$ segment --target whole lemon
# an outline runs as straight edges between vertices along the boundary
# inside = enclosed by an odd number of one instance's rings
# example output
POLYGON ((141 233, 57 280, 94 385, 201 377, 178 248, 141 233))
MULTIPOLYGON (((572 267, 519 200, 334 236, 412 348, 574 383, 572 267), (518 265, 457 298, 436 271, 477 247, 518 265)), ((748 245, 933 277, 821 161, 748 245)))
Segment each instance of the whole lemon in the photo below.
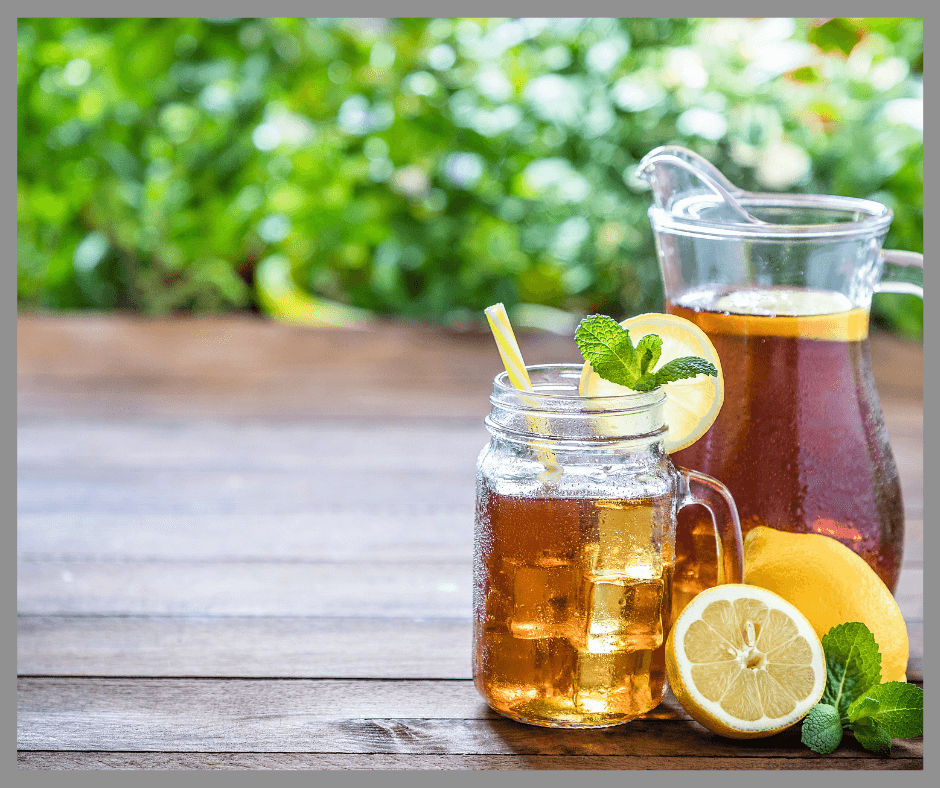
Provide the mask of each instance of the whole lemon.
POLYGON ((865 560, 831 537, 820 534, 794 534, 758 525, 749 532, 744 542, 744 582, 773 591, 791 603, 809 620, 820 639, 835 625, 856 621, 865 624, 873 634, 880 651, 882 681, 905 681, 909 650, 907 628, 900 609, 891 592, 865 560))

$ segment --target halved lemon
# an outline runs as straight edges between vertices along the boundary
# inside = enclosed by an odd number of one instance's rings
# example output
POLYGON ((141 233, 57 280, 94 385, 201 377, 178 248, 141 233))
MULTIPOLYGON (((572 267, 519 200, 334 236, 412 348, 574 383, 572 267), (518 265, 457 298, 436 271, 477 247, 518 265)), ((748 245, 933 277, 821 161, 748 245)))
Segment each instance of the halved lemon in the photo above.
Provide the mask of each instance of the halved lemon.
POLYGON ((671 688, 676 698, 689 715, 714 733, 733 738, 755 738, 773 735, 801 720, 821 698, 826 684, 826 665, 821 643, 809 621, 794 606, 778 595, 763 588, 741 584, 726 584, 708 589, 697 595, 683 610, 672 629, 666 643, 666 667, 671 688))
MULTIPOLYGON (((723 374, 717 351, 705 333, 692 322, 677 316, 658 313, 646 313, 623 321, 619 324, 628 330, 635 346, 647 334, 657 334, 662 339, 661 356, 656 366, 657 370, 673 359, 689 356, 697 356, 715 365, 718 373, 717 378, 702 374, 692 378, 671 382, 663 387, 666 398, 664 406, 664 419, 668 427, 664 449, 669 453, 688 447, 703 436, 716 419, 724 398, 723 374)), ((611 396, 634 393, 632 389, 604 380, 585 362, 578 391, 581 396, 611 396)))

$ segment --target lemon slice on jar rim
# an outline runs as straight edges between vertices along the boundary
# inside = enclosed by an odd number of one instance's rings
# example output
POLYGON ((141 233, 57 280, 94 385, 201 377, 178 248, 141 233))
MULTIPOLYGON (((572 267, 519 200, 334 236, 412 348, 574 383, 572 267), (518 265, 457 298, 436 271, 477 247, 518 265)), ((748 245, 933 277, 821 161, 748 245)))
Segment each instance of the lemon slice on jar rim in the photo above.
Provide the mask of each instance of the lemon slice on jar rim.
POLYGON ((780 732, 803 719, 821 698, 827 680, 825 656, 819 639, 810 623, 797 608, 778 595, 763 588, 741 584, 725 584, 702 591, 687 605, 674 624, 666 643, 666 665, 669 682, 676 699, 690 716, 712 732, 732 738, 760 738, 780 732))
MULTIPOLYGON (((716 419, 724 398, 724 387, 722 369, 717 351, 705 333, 692 322, 678 316, 659 313, 646 313, 624 320, 619 324, 629 331, 634 347, 645 335, 656 334, 662 339, 661 354, 656 369, 677 358, 696 356, 712 363, 717 369, 717 377, 702 374, 695 377, 671 382, 662 387, 665 395, 664 420, 668 428, 664 443, 666 452, 671 453, 690 446, 705 434, 716 419)), ((603 379, 585 361, 579 385, 579 394, 586 397, 613 396, 636 393, 631 389, 603 379)), ((595 429, 602 434, 606 431, 603 419, 595 419, 595 429)))

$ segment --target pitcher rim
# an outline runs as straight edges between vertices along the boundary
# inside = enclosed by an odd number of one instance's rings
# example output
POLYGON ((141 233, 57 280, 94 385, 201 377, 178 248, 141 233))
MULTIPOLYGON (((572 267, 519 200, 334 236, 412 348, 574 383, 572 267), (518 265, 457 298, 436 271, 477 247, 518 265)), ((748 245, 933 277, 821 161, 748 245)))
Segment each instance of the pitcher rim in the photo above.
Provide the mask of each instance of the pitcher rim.
MULTIPOLYGON (((865 213, 866 217, 857 221, 798 225, 768 223, 754 224, 712 221, 685 216, 677 216, 672 212, 654 204, 647 210, 654 231, 667 231, 685 235, 747 238, 816 240, 834 238, 860 238, 886 232, 893 218, 892 210, 880 202, 863 198, 810 194, 747 193, 737 197, 742 206, 766 208, 790 208, 865 213)), ((702 199, 699 194, 694 199, 702 199)))

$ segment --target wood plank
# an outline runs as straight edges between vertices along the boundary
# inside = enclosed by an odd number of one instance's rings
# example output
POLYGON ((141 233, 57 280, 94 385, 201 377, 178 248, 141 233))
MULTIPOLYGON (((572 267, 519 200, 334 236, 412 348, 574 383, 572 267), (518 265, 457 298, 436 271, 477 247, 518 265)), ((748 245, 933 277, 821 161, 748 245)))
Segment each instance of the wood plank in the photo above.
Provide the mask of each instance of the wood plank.
POLYGON ((882 398, 881 402, 885 423, 891 440, 902 437, 915 438, 923 438, 923 398, 919 397, 915 399, 882 398))
POLYGON ((313 478, 302 474, 283 474, 275 471, 235 474, 224 472, 159 472, 152 474, 131 469, 106 475, 21 471, 17 482, 18 510, 21 514, 57 513, 190 514, 223 515, 227 514, 276 515, 304 513, 313 510, 336 510, 341 508, 366 516, 377 509, 390 513, 439 513, 457 510, 474 511, 474 475, 460 474, 421 477, 409 471, 376 475, 364 470, 355 473, 324 465, 313 478))
MULTIPOLYGON (((460 560, 473 553, 473 511, 465 507, 438 514, 371 512, 367 514, 331 510, 275 515, 160 514, 62 513, 19 514, 17 546, 19 559, 27 561, 77 561, 127 559, 143 561, 214 560, 378 560, 460 560)), ((923 569, 923 519, 907 519, 903 564, 906 569, 923 569)))
MULTIPOLYGON (((307 425, 152 425, 120 423, 93 424, 46 422, 21 425, 19 433, 18 492, 20 551, 84 555, 91 546, 95 555, 107 554, 121 543, 130 555, 200 555, 212 545, 226 544, 233 554, 272 555, 280 549, 304 549, 297 541, 317 542, 320 528, 335 554, 346 536, 367 541, 386 531, 388 538, 372 547, 384 551, 402 543, 388 526, 403 525, 411 537, 403 551, 410 551, 414 535, 459 535, 460 549, 466 547, 473 504, 472 480, 477 453, 487 438, 481 425, 374 429, 335 424, 307 425), (359 488, 352 500, 348 492, 351 484, 359 488), (192 540, 191 550, 180 542, 192 540)), ((922 443, 909 440, 905 455, 899 454, 906 508, 915 528, 909 534, 908 556, 922 556, 923 469, 922 443)))
MULTIPOLYGON (((493 376, 502 369, 487 332, 457 332, 426 325, 384 320, 362 331, 287 326, 253 316, 178 316, 154 319, 118 314, 46 315, 24 314, 17 317, 18 408, 20 414, 78 415, 151 414, 217 417, 235 414, 268 418, 308 418, 313 415, 369 414, 424 419, 440 415, 479 418, 493 376)), ((876 380, 883 399, 923 399, 923 343, 904 341, 874 329, 870 344, 876 380)), ((529 363, 576 361, 581 357, 572 339, 539 332, 519 332, 519 342, 529 363)))
POLYGON ((112 770, 116 769, 153 770, 347 770, 624 770, 810 770, 923 770, 923 758, 895 751, 890 758, 872 758, 867 752, 856 758, 808 757, 753 757, 747 754, 735 757, 664 756, 544 755, 462 755, 361 754, 357 755, 292 753, 135 753, 26 751, 17 753, 17 768, 25 770, 112 770))
POLYGON ((490 437, 483 423, 484 411, 476 421, 455 420, 426 423, 392 421, 379 424, 361 420, 312 420, 272 424, 254 422, 127 420, 88 421, 20 418, 18 424, 18 466, 24 470, 74 471, 87 477, 102 471, 127 468, 151 473, 164 471, 249 472, 253 471, 307 474, 328 465, 339 470, 385 472, 408 470, 415 472, 463 472, 468 463, 472 473, 477 456, 490 437))
POLYGON ((907 624, 909 643, 909 656, 908 667, 906 673, 908 682, 923 682, 923 674, 924 636, 924 622, 909 622, 907 624))
MULTIPOLYGON (((470 533, 476 456, 488 436, 481 425, 408 428, 397 424, 383 429, 329 423, 316 425, 149 425, 133 423, 79 423, 45 422, 20 425, 17 469, 20 552, 105 555, 123 545, 127 556, 174 554, 196 557, 224 545, 229 554, 272 555, 283 549, 308 549, 323 536, 335 553, 347 537, 380 550, 395 549, 402 538, 395 525, 407 529, 406 554, 419 534, 434 539, 455 536, 462 550, 470 533)), ((910 439, 900 462, 907 514, 915 529, 909 531, 908 556, 922 556, 923 466, 922 443, 910 439)))
POLYGON ((924 621, 923 604, 923 569, 916 569, 902 568, 895 594, 895 598, 906 621, 924 621))
POLYGON ((903 563, 903 568, 919 569, 923 568, 924 545, 923 540, 923 517, 919 518, 905 518, 905 533, 903 563))
POLYGON ((202 514, 196 513, 174 514, 84 512, 21 514, 18 519, 17 554, 22 561, 50 561, 134 560, 143 562, 212 561, 387 561, 462 561, 473 555, 473 510, 472 505, 429 514, 416 504, 413 512, 353 511, 326 508, 280 514, 202 514))
MULTIPOLYGON (((23 469, 18 474, 18 510, 21 515, 49 513, 60 515, 104 514, 131 517, 157 515, 289 515, 321 510, 355 512, 365 516, 377 510, 384 514, 446 513, 473 510, 473 468, 467 473, 436 473, 421 477, 406 471, 375 474, 365 470, 353 472, 323 466, 313 478, 275 472, 149 472, 130 469, 105 473, 23 469)), ((923 482, 902 477, 906 517, 911 520, 923 520, 923 482)))
POLYGON ((18 675, 128 676, 402 678, 470 679, 471 675, 471 624, 468 619, 227 617, 221 618, 176 618, 129 616, 18 616, 17 623, 18 675))
MULTIPOLYGON (((375 616, 469 618, 471 614, 471 555, 459 561, 414 560, 408 563, 368 561, 306 562, 267 561, 187 562, 145 562, 135 561, 95 562, 22 561, 18 564, 17 593, 19 614, 75 614, 216 616, 221 615, 366 617, 375 616)), ((923 621, 923 569, 904 569, 895 595, 906 620, 923 621)))
POLYGON ((17 612, 27 614, 107 614, 114 615, 263 616, 404 617, 471 618, 471 555, 460 561, 366 562, 228 562, 224 563, 60 562, 19 562, 17 577, 17 612))
MULTIPOLYGON (((490 754, 732 757, 740 753, 750 757, 819 758, 799 742, 799 726, 769 738, 738 742, 714 736, 684 716, 672 697, 666 706, 678 710, 667 718, 641 719, 610 729, 568 731, 527 726, 496 716, 479 698, 471 682, 257 680, 253 681, 164 679, 151 680, 22 678, 18 680, 18 750, 104 750, 196 752, 288 752, 434 754, 490 754)), ((898 742, 896 756, 922 758, 922 738, 898 742)), ((838 749, 830 758, 848 761, 863 754, 855 744, 838 749)))
MULTIPOLYGON (((740 742, 712 735, 679 712, 666 718, 638 719, 622 727, 596 730, 563 731, 522 725, 496 715, 478 698, 471 682, 329 681, 232 681, 204 680, 50 679, 20 679, 18 683, 18 750, 103 750, 197 752, 314 752, 331 753, 593 755, 732 757, 740 753, 748 757, 818 758, 800 742, 798 727, 769 738, 740 742)), ((894 753, 903 757, 922 758, 923 739, 899 742, 894 753)), ((830 757, 841 760, 856 758, 863 754, 857 744, 848 741, 830 757)))
MULTIPOLYGON (((384 320, 363 331, 286 326, 253 316, 178 316, 168 319, 89 314, 81 315, 19 315, 17 322, 18 413, 22 414, 109 416, 149 415, 220 418, 240 416, 269 419, 307 419, 314 415, 396 417, 424 420, 438 416, 480 419, 485 415, 492 378, 503 369, 488 332, 456 332, 433 326, 384 320)), ((519 332, 528 363, 576 361, 581 357, 572 339, 539 332, 519 332)))
POLYGON ((19 514, 105 512, 112 514, 289 514, 325 508, 365 514, 372 511, 403 512, 473 510, 476 458, 488 438, 482 426, 452 430, 347 428, 336 425, 324 428, 281 427, 272 438, 271 431, 233 425, 176 430, 152 425, 112 425, 99 429, 47 424, 43 434, 27 425, 20 428, 17 489, 19 514), (30 458, 43 450, 32 446, 56 443, 57 461, 30 458), (121 445, 139 447, 128 451, 126 459, 121 459, 121 445), (188 439, 175 444, 174 435, 186 431, 188 439))
MULTIPOLYGON (((24 471, 75 473, 77 478, 93 478, 94 473, 124 469, 154 473, 178 471, 243 473, 273 471, 298 474, 314 472, 328 465, 339 470, 386 472, 409 470, 416 472, 472 472, 479 452, 490 438, 483 424, 484 411, 477 420, 424 423, 342 421, 332 420, 280 424, 211 422, 149 422, 112 420, 101 422, 20 418, 18 424, 18 467, 24 471)), ((900 474, 914 481, 923 477, 922 419, 917 434, 896 436, 891 442, 900 474)), ((918 495, 918 489, 913 486, 909 494, 918 495)))
MULTIPOLYGON (((471 623, 464 619, 298 618, 238 617, 200 618, 129 616, 19 616, 17 620, 18 675, 193 677, 402 678, 465 679, 471 678, 471 623)), ((910 642, 909 681, 923 681, 923 622, 907 622, 910 642)))
POLYGON ((924 360, 923 343, 898 337, 879 329, 873 329, 870 335, 869 350, 877 387, 882 399, 923 399, 924 360))
POLYGON ((923 518, 924 512, 924 472, 923 435, 916 437, 906 437, 892 438, 891 446, 901 483, 902 499, 906 517, 913 518, 923 518))

